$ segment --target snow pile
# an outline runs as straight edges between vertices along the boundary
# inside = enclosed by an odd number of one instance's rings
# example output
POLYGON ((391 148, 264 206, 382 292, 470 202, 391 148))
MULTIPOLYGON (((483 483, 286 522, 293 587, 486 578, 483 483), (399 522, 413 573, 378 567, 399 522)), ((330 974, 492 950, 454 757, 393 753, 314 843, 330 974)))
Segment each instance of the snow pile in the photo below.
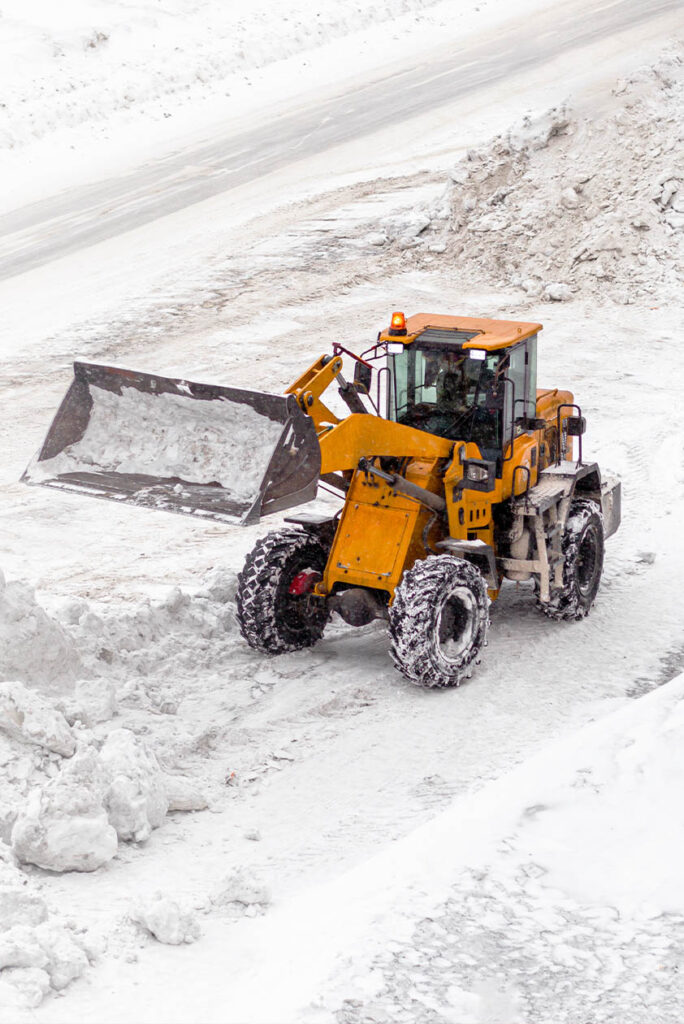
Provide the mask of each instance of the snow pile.
POLYGON ((113 617, 111 634, 85 601, 68 603, 62 610, 66 626, 62 627, 39 607, 30 588, 20 582, 4 584, 0 596, 0 627, 6 645, 0 654, 4 672, 11 670, 18 677, 0 683, 0 840, 10 844, 18 861, 53 871, 93 871, 105 865, 116 853, 119 841, 144 842, 171 811, 196 811, 208 806, 204 794, 183 775, 164 772, 152 750, 129 729, 111 729, 109 723, 118 710, 117 681, 122 695, 136 691, 127 676, 121 678, 113 665, 113 674, 72 680, 84 664, 72 636, 77 640, 84 658, 103 674, 113 659, 103 655, 103 640, 125 651, 126 639, 135 650, 141 646, 153 661, 155 641, 160 641, 156 657, 175 656, 183 642, 172 630, 184 613, 188 630, 220 637, 233 632, 233 616, 220 599, 234 593, 234 576, 215 571, 207 578, 204 596, 190 615, 188 598, 176 589, 155 607, 149 604, 122 619, 113 617), (219 610, 205 623, 202 610, 217 605, 219 610), (62 665, 53 664, 52 651, 62 654, 62 665), (46 665, 39 663, 44 653, 46 665))
POLYGON ((22 873, 11 863, 6 848, 0 843, 0 966, 0 1010, 25 1006, 36 1007, 50 990, 61 991, 72 981, 81 976, 95 955, 85 931, 77 931, 73 925, 61 922, 49 913, 46 903, 38 896, 29 891, 22 873))
POLYGON ((60 773, 44 785, 32 790, 25 805, 19 811, 11 835, 12 851, 20 862, 55 871, 92 871, 101 867, 114 857, 118 847, 117 832, 109 822, 104 803, 107 780, 101 764, 94 749, 79 754, 63 767, 60 773))
POLYGON ((681 110, 684 103, 684 62, 681 43, 670 48, 653 67, 643 68, 614 88, 610 112, 599 118, 582 117, 562 108, 552 109, 471 152, 451 170, 452 182, 440 200, 406 218, 386 222, 384 233, 398 252, 408 251, 412 262, 424 252, 450 262, 461 281, 520 287, 531 296, 562 302, 576 295, 609 297, 621 303, 646 301, 680 286, 684 270, 684 178, 681 110))
POLYGON ((209 484, 217 482, 239 500, 255 499, 277 442, 283 431, 283 424, 261 415, 248 405, 235 402, 193 400, 170 394, 144 394, 133 388, 123 388, 121 396, 100 388, 92 388, 93 406, 84 437, 51 460, 32 463, 27 475, 34 481, 71 472, 141 474, 167 479, 179 478, 190 483, 209 484))
POLYGON ((115 856, 119 841, 143 842, 161 825, 170 810, 199 810, 206 807, 206 801, 196 788, 179 777, 168 777, 161 769, 156 757, 138 737, 125 728, 110 731, 99 753, 92 747, 82 749, 48 782, 32 790, 24 806, 19 810, 11 834, 11 848, 19 861, 54 871, 95 871, 115 856))
POLYGON ((81 668, 81 662, 73 642, 62 628, 46 614, 36 601, 33 589, 23 582, 17 581, 6 583, 4 576, 0 570, 0 680, 10 681, 19 680, 50 692, 65 689, 72 683, 81 668))
MULTIPOLYGON (((145 601, 132 606, 96 611, 83 601, 76 610, 72 603, 59 613, 73 623, 69 628, 84 661, 93 672, 111 671, 113 680, 121 679, 118 693, 127 693, 129 705, 133 699, 132 689, 137 689, 139 697, 153 706, 154 710, 174 713, 186 692, 185 666, 191 665, 194 670, 214 668, 224 662, 237 634, 234 597, 236 586, 236 573, 220 568, 208 572, 198 593, 191 595, 177 587, 170 588, 162 599, 145 601)), ((74 711, 73 697, 64 703, 66 716, 74 711)))
POLYGON ((131 919, 139 924, 156 939, 163 944, 176 945, 192 943, 200 937, 200 927, 195 914, 191 911, 182 909, 177 902, 158 892, 141 902, 131 913, 131 919))

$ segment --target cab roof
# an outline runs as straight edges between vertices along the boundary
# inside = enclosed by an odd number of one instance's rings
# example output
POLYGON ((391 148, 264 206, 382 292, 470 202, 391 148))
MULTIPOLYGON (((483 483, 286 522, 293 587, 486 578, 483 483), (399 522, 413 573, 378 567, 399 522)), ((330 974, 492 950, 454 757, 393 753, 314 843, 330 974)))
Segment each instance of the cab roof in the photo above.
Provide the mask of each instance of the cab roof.
POLYGON ((454 316, 435 314, 418 313, 406 318, 406 335, 398 335, 386 330, 381 332, 379 341, 401 342, 407 345, 412 343, 426 330, 430 328, 446 331, 463 332, 474 335, 468 340, 459 339, 458 344, 464 349, 481 349, 493 351, 509 347, 539 332, 543 327, 539 323, 454 316))

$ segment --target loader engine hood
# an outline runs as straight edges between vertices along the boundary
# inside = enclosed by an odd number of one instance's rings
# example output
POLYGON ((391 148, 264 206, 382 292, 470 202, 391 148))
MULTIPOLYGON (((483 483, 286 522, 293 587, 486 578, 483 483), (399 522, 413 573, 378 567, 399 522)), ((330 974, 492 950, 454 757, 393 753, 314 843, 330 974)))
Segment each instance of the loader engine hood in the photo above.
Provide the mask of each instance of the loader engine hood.
POLYGON ((315 498, 322 457, 313 421, 300 409, 293 395, 282 396, 173 378, 92 363, 75 362, 72 383, 52 423, 43 446, 22 477, 25 482, 81 492, 128 503, 246 525, 258 521, 259 517, 315 498))

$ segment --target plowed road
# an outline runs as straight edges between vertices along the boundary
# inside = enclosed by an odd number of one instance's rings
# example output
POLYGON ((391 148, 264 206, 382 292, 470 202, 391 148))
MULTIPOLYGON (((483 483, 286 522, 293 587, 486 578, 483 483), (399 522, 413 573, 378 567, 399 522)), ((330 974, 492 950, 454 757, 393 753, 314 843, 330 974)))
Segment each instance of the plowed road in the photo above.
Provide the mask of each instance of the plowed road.
POLYGON ((228 134, 198 148, 177 152, 126 175, 65 192, 0 216, 0 281, 155 220, 335 146, 370 135, 381 129, 457 101, 462 97, 542 65, 558 57, 683 8, 681 0, 621 0, 601 6, 574 1, 541 13, 525 18, 465 41, 463 47, 444 56, 443 49, 409 67, 320 104, 307 106, 239 134, 228 134))

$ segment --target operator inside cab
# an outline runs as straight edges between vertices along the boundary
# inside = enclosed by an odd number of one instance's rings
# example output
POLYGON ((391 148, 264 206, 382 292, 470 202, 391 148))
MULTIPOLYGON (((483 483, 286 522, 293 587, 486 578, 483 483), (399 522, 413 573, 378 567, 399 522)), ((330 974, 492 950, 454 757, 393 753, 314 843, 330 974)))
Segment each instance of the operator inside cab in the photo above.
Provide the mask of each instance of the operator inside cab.
POLYGON ((498 411, 487 408, 487 393, 501 369, 501 355, 474 349, 463 349, 458 345, 457 332, 428 329, 410 346, 391 356, 392 392, 389 405, 389 419, 453 440, 474 441, 479 444, 483 454, 496 451, 500 455, 501 441, 501 417, 498 411))

